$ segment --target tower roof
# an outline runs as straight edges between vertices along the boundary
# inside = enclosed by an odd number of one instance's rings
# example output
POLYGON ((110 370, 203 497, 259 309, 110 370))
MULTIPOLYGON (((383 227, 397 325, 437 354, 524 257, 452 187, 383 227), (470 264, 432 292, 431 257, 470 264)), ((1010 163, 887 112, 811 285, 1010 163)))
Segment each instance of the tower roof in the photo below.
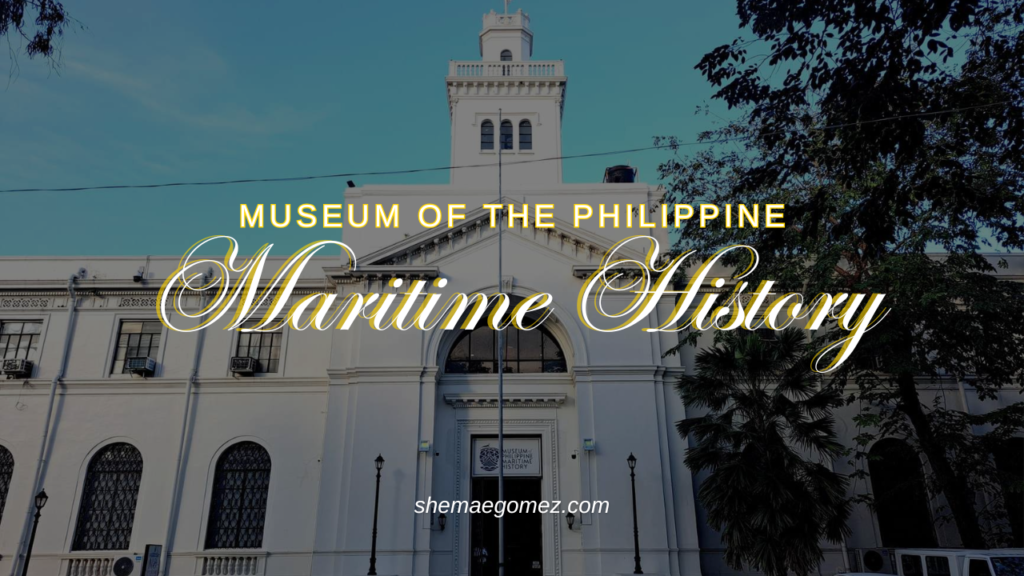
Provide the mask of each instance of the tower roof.
POLYGON ((482 58, 489 60, 486 56, 485 45, 491 38, 500 38, 519 37, 525 50, 520 59, 525 60, 532 56, 533 35, 529 27, 530 20, 529 15, 521 10, 511 14, 499 14, 493 10, 489 13, 483 15, 483 26, 479 36, 480 53, 482 58))

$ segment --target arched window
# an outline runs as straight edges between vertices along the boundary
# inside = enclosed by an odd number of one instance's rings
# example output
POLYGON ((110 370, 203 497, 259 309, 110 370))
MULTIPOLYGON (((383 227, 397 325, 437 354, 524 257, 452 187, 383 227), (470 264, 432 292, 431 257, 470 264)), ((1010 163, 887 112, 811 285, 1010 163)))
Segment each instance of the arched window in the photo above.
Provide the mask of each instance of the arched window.
POLYGON ((500 56, 500 60, 504 62, 505 61, 512 61, 513 57, 511 51, 506 49, 501 52, 500 56))
POLYGON ((935 547, 936 542, 919 455, 908 443, 899 439, 889 438, 878 441, 869 451, 869 470, 874 501, 883 548, 899 548, 935 547))
MULTIPOLYGON (((506 329, 504 363, 506 373, 563 373, 567 371, 565 355, 558 343, 548 330, 543 326, 527 331, 510 327, 506 329)), ((450 352, 445 364, 445 372, 452 374, 477 373, 497 373, 497 332, 486 325, 460 334, 450 352)))
POLYGON ((143 468, 143 459, 138 449, 128 443, 114 443, 103 448, 93 456, 88 466, 81 499, 72 548, 73 551, 114 550, 129 550, 143 468))
POLYGON ((513 127, 512 122, 508 120, 504 120, 501 124, 500 131, 501 150, 513 150, 513 127))
POLYGON ((1024 547, 1024 494, 1021 489, 1024 484, 1024 438, 1016 437, 1008 439, 1000 445, 994 453, 994 459, 1003 490, 1003 498, 1012 533, 1013 547, 1024 547))
POLYGON ((14 462, 12 453, 4 447, 0 445, 0 523, 2 523, 2 519, 8 492, 13 474, 14 462))
POLYGON ((271 469, 271 460, 267 451, 257 443, 247 441, 236 444, 225 450, 217 462, 206 536, 206 549, 250 549, 262 547, 271 469))
POLYGON ((494 150, 494 124, 489 120, 484 120, 481 125, 481 150, 494 150))
POLYGON ((522 120, 519 124, 519 150, 532 150, 532 124, 527 120, 522 120))

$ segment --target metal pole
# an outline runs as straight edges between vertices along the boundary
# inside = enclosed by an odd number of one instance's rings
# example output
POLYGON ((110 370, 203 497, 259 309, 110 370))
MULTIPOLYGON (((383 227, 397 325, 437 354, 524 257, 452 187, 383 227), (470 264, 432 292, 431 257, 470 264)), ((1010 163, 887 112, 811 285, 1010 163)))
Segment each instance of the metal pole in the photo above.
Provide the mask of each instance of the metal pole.
POLYGON ((41 509, 37 509, 34 517, 34 521, 30 537, 27 548, 25 559, 22 568, 22 576, 27 576, 37 530, 38 524, 41 517, 41 509))
MULTIPOLYGON (((159 574, 167 575, 169 571, 169 558, 179 511, 179 506, 181 487, 183 480, 184 467, 182 466, 191 419, 191 403, 194 387, 198 380, 198 371, 205 340, 205 330, 200 330, 197 336, 193 359, 193 367, 185 388, 183 402, 184 404, 176 462, 175 473, 172 489, 172 497, 164 543, 161 549, 159 574)), ((200 296, 199 309, 204 310, 208 301, 208 292, 204 290, 200 296)), ((204 275, 202 279, 203 285, 212 280, 212 268, 210 276, 204 275)))
MULTIPOLYGON (((498 329, 498 351, 497 355, 498 365, 498 447, 499 451, 498 486, 498 499, 504 511, 504 437, 503 414, 504 331, 498 329)), ((504 514, 498 518, 498 576, 504 576, 505 562, 504 537, 504 514)), ((498 125, 499 135, 498 164, 498 203, 503 204, 502 185, 502 158, 503 138, 501 133, 502 111, 499 107, 499 121, 498 125)), ((498 288, 501 293, 503 280, 502 257, 502 224, 499 220, 498 227, 498 288)))
POLYGON ((633 574, 643 574, 641 566, 641 560, 639 548, 636 501, 635 478, 635 473, 633 468, 631 465, 630 470, 632 493, 633 521, 635 563, 633 574))
MULTIPOLYGON (((48 444, 53 425, 52 419, 56 392, 66 370, 75 323, 78 302, 75 286, 77 274, 69 276, 67 287, 69 297, 68 308, 68 320, 60 362, 57 373, 52 379, 48 397, 47 405, 33 483, 33 492, 38 493, 43 482, 43 469, 48 457, 48 444)), ((15 576, 17 573, 19 556, 25 541, 25 533, 32 508, 30 504, 23 519, 22 528, 18 542, 18 552, 11 564, 11 576, 15 576)))
MULTIPOLYGON (((378 528, 378 516, 379 494, 381 475, 381 470, 378 466, 376 476, 376 486, 374 510, 374 515, 372 531, 372 538, 370 564, 368 576, 376 576, 376 547, 378 528)), ((378 458, 382 458, 379 454, 378 458)))

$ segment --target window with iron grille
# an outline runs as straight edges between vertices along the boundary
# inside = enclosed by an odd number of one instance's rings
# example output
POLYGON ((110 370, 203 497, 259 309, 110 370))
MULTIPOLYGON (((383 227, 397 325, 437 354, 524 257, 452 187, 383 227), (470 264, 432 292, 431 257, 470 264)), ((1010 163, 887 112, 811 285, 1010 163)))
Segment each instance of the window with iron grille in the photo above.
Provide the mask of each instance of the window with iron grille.
POLYGON ((262 446, 253 442, 240 442, 227 449, 218 460, 214 478, 213 489, 206 536, 206 549, 257 549, 262 547, 268 497, 271 466, 270 456, 262 446))
POLYGON ((489 120, 484 120, 481 125, 481 150, 494 150, 494 124, 489 120))
POLYGON ((6 448, 0 445, 0 524, 2 524, 3 513, 5 508, 6 499, 13 473, 14 463, 13 454, 6 448))
POLYGON ((501 123, 500 134, 501 150, 513 150, 513 126, 511 121, 505 120, 501 123))
POLYGON ((0 353, 3 359, 33 359, 37 353, 41 335, 42 327, 42 321, 5 321, 0 323, 0 353))
POLYGON ((500 57, 500 61, 512 61, 513 57, 512 53, 511 51, 506 49, 501 52, 500 57))
POLYGON ((156 360, 163 327, 160 321, 122 321, 120 326, 116 349, 111 374, 129 373, 125 362, 126 358, 147 357, 156 360))
MULTIPOLYGON (((281 331, 273 332, 240 332, 236 349, 236 356, 256 359, 256 373, 277 373, 279 368, 282 339, 283 335, 281 331)), ((263 322, 258 320, 244 323, 243 328, 255 328, 263 322)))
POLYGON ((519 150, 532 150, 532 124, 527 120, 522 120, 519 124, 519 150))
POLYGON ((72 547, 72 551, 129 550, 143 467, 142 455, 133 445, 125 443, 115 443, 102 448, 90 461, 85 479, 72 547))

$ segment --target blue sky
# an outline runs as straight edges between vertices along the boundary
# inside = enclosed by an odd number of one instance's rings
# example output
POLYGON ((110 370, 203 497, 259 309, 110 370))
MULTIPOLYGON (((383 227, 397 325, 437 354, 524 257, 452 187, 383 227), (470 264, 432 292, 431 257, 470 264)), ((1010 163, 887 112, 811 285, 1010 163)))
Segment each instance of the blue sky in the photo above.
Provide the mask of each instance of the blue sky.
MULTIPOLYGON (((449 128, 444 83, 448 59, 479 59, 477 39, 483 12, 503 9, 500 1, 305 3, 301 12, 277 2, 213 3, 67 0, 64 5, 85 27, 65 37, 61 69, 54 72, 41 60, 19 56, 14 71, 6 57, 0 63, 7 86, 0 93, 0 188, 45 187, 273 177, 440 166, 449 162, 449 128)), ((529 12, 535 37, 534 60, 565 59, 569 85, 563 124, 563 155, 648 146, 653 136, 673 134, 690 141, 716 119, 695 113, 696 106, 708 102, 713 90, 693 68, 701 55, 738 34, 734 3, 657 0, 589 2, 517 0, 509 8, 529 12)), ((270 241, 279 254, 331 234, 321 228, 247 231, 238 230, 238 203, 341 202, 343 180, 205 188, 0 195, 0 211, 9 216, 0 227, 0 255, 180 255, 197 239, 214 234, 235 235, 244 253, 270 241)), ((628 161, 639 168, 642 181, 655 182, 657 165, 664 151, 564 162, 565 182, 599 182, 605 166, 628 161)), ((401 177, 360 178, 359 183, 445 184, 446 171, 401 177)))

